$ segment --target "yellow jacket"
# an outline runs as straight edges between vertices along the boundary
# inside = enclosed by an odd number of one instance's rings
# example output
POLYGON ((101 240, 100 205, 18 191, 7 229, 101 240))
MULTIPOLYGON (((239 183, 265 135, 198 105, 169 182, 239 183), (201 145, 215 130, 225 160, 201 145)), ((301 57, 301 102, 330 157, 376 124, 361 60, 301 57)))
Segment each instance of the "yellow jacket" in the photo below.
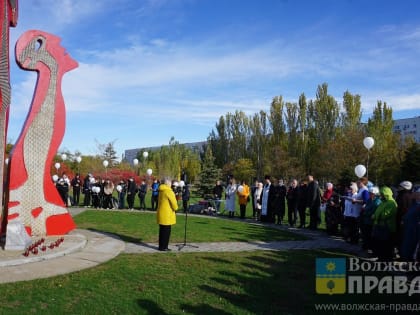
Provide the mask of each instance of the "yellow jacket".
POLYGON ((248 185, 244 184, 243 185, 243 190, 241 194, 239 191, 237 192, 239 199, 239 204, 242 205, 246 205, 248 201, 248 198, 250 194, 250 190, 248 185))
POLYGON ((159 187, 158 201, 157 216, 157 223, 160 225, 171 225, 176 224, 176 216, 175 212, 178 210, 178 204, 174 193, 172 189, 168 185, 162 184, 159 187))

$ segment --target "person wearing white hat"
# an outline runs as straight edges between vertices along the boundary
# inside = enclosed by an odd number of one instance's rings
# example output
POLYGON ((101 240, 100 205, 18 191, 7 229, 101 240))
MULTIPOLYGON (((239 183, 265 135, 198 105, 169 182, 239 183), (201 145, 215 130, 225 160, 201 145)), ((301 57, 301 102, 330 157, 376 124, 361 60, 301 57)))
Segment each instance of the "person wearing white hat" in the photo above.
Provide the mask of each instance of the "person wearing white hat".
POLYGON ((400 255, 403 260, 407 261, 411 261, 420 258, 420 193, 420 186, 415 188, 413 193, 415 200, 408 210, 406 214, 403 216, 402 221, 403 222, 402 241, 400 249, 400 255))
POLYGON ((395 199, 397 203, 396 230, 396 249, 400 249, 403 236, 402 225, 402 218, 407 212, 412 203, 413 203, 414 197, 412 193, 412 182, 405 180, 400 183, 399 186, 396 198, 395 199))

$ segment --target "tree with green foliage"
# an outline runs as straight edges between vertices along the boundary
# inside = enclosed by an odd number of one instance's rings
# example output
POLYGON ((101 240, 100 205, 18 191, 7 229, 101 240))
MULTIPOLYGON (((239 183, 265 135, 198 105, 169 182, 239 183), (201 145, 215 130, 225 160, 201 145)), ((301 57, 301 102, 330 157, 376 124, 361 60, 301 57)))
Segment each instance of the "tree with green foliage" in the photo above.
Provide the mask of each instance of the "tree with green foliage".
POLYGON ((405 159, 405 153, 412 143, 404 140, 393 132, 392 110, 385 103, 379 102, 367 124, 362 124, 361 97, 346 90, 343 95, 342 108, 332 95, 328 94, 328 85, 324 83, 318 86, 315 100, 307 100, 303 92, 299 97, 298 103, 285 102, 281 96, 273 97, 269 111, 262 111, 249 117, 237 110, 234 114, 228 113, 221 118, 209 138, 209 142, 212 148, 219 168, 223 168, 224 175, 233 174, 240 159, 249 159, 253 162, 258 178, 267 172, 282 177, 300 177, 307 173, 311 172, 318 178, 335 182, 341 179, 355 178, 354 167, 359 164, 367 164, 367 152, 362 140, 367 136, 372 136, 375 140, 375 145, 369 152, 369 175, 376 184, 395 183, 401 176, 401 165, 405 159))
POLYGON ((268 135, 267 116, 266 112, 261 110, 259 113, 255 113, 250 119, 250 136, 248 153, 255 165, 257 178, 260 180, 265 172, 264 168, 266 165, 266 154, 268 147, 268 135))
POLYGON ((228 162, 235 162, 242 158, 247 156, 247 140, 249 136, 249 127, 248 118, 243 111, 235 111, 234 115, 230 115, 230 143, 228 155, 228 162))
POLYGON ((220 168, 228 162, 228 155, 230 142, 227 127, 225 116, 221 116, 216 124, 215 129, 217 130, 212 130, 208 138, 209 145, 211 146, 213 153, 214 151, 215 162, 220 168))
POLYGON ((405 152, 405 158, 401 165, 401 180, 408 180, 420 184, 420 143, 413 143, 405 152))
POLYGON ((347 91, 343 94, 343 111, 341 115, 341 125, 343 129, 347 130, 360 129, 362 112, 361 109, 361 100, 360 95, 354 95, 347 91))
POLYGON ((400 146, 400 137, 393 132, 393 125, 392 108, 387 105, 386 102, 378 101, 376 106, 373 111, 372 117, 368 119, 367 128, 367 134, 375 139, 375 145, 371 150, 369 166, 369 177, 376 183, 381 185, 383 184, 392 185, 399 176, 400 172, 400 162, 396 155, 400 146))
POLYGON ((199 176, 198 193, 203 197, 212 194, 213 187, 214 187, 217 180, 220 180, 221 173, 220 169, 216 167, 215 162, 214 164, 215 159, 213 155, 211 147, 207 146, 202 164, 201 172, 199 176))
POLYGON ((253 164, 252 160, 248 159, 239 159, 235 164, 233 169, 233 173, 234 177, 238 180, 244 180, 248 183, 251 183, 256 174, 254 165, 253 164))
POLYGON ((109 166, 112 167, 118 164, 118 160, 117 153, 114 147, 116 140, 114 140, 108 143, 104 144, 99 143, 95 139, 99 153, 98 157, 99 156, 102 160, 106 160, 109 162, 109 166))

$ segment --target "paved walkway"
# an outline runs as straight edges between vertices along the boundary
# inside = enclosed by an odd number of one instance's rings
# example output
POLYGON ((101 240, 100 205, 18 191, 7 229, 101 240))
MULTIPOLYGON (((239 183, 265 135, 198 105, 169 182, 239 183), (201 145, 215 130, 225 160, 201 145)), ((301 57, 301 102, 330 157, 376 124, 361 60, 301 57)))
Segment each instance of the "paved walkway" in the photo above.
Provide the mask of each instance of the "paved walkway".
MULTIPOLYGON (((50 250, 49 245, 57 241, 58 237, 49 237, 44 240, 45 248, 36 254, 31 253, 26 257, 19 251, 7 251, 0 249, 0 283, 5 283, 45 278, 77 271, 95 266, 105 262, 117 256, 121 253, 166 253, 157 251, 157 244, 147 243, 126 243, 112 235, 104 233, 76 229, 64 237, 64 241, 50 250)), ((311 240, 299 241, 265 242, 256 241, 252 242, 221 242, 199 243, 171 244, 170 249, 175 253, 188 252, 231 252, 261 250, 284 250, 307 249, 336 249, 350 252, 359 256, 365 256, 359 246, 351 245, 338 238, 327 236, 323 231, 313 231, 304 229, 290 228, 285 226, 271 225, 273 227, 306 236, 311 240)), ((71 212, 74 216, 86 209, 80 208, 72 208, 71 212)), ((251 224, 259 224, 254 221, 245 220, 251 224)), ((34 238, 34 242, 39 240, 34 238)))

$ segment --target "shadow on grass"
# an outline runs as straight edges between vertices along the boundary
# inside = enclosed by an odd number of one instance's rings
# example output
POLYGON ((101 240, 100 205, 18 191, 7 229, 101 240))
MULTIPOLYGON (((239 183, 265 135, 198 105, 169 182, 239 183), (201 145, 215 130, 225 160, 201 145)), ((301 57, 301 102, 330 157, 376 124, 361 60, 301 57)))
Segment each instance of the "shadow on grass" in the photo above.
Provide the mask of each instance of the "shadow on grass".
POLYGON ((210 261, 226 264, 226 269, 219 270, 215 276, 210 278, 210 282, 199 286, 200 291, 206 292, 210 295, 219 297, 220 302, 217 306, 201 304, 197 306, 182 305, 182 308, 194 314, 229 314, 225 306, 230 305, 244 314, 306 314, 314 293, 314 277, 308 277, 308 271, 314 270, 308 267, 313 265, 315 255, 301 252, 298 261, 292 262, 295 256, 291 253, 281 252, 267 252, 262 255, 250 255, 240 259, 232 265, 232 261, 210 257, 202 257, 210 261), (220 305, 220 309, 216 308, 220 305))
POLYGON ((229 261, 228 260, 214 257, 203 257, 203 259, 218 263, 229 263, 229 261))
POLYGON ((164 315, 168 314, 160 307, 155 302, 145 299, 141 299, 137 300, 137 303, 141 309, 147 312, 147 314, 152 315, 164 315))
POLYGON ((87 230, 97 233, 99 233, 115 239, 121 240, 125 242, 137 244, 142 242, 142 239, 140 238, 135 238, 121 234, 108 232, 92 228, 88 228, 87 230))
POLYGON ((214 307, 210 306, 206 304, 202 304, 194 306, 185 304, 181 304, 181 308, 187 312, 193 314, 210 314, 231 315, 231 313, 229 312, 223 311, 222 309, 218 309, 214 307))
MULTIPOLYGON (((220 304, 226 305, 225 310, 231 307, 245 314, 321 314, 315 310, 315 304, 370 304, 417 303, 416 297, 409 297, 403 294, 380 294, 372 292, 371 294, 337 294, 333 295, 316 293, 316 277, 315 262, 316 258, 326 258, 345 257, 349 254, 328 250, 315 250, 311 251, 301 250, 286 252, 268 252, 263 255, 250 255, 239 258, 232 264, 226 265, 226 269, 220 270, 205 283, 199 285, 199 290, 218 297, 222 300, 220 304)), ((322 312, 322 314, 338 314, 335 312, 322 312)), ((201 314, 212 314, 205 311, 201 314)))
POLYGON ((195 221, 194 224, 198 224, 207 225, 209 224, 209 222, 197 221, 195 221))

